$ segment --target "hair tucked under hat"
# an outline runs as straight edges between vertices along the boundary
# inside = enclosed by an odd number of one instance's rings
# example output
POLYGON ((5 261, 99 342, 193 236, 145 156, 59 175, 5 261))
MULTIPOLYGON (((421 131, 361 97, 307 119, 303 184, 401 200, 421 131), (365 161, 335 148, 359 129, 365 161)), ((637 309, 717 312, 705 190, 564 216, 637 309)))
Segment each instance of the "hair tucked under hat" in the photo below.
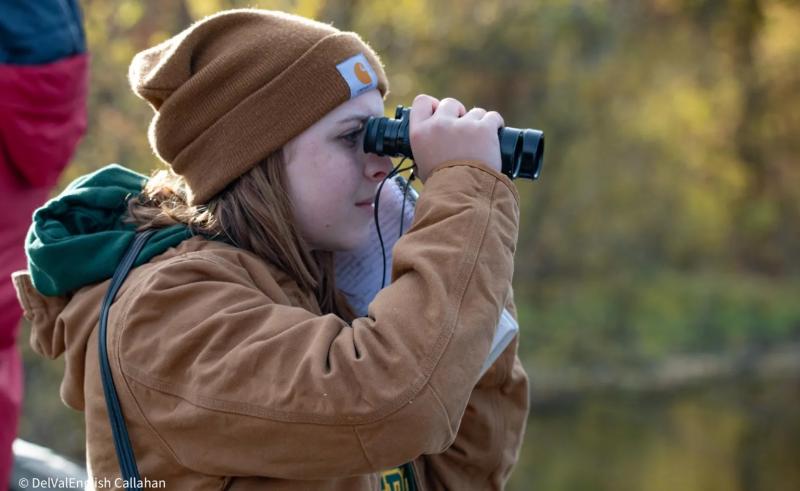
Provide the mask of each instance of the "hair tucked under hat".
POLYGON ((356 33, 340 31, 330 25, 286 13, 253 9, 224 11, 201 20, 165 42, 137 54, 130 65, 129 80, 135 93, 150 103, 156 112, 148 132, 149 141, 155 153, 185 179, 190 189, 189 203, 196 205, 204 203, 230 183, 339 105, 367 90, 377 88, 385 98, 389 85, 378 56, 356 33))

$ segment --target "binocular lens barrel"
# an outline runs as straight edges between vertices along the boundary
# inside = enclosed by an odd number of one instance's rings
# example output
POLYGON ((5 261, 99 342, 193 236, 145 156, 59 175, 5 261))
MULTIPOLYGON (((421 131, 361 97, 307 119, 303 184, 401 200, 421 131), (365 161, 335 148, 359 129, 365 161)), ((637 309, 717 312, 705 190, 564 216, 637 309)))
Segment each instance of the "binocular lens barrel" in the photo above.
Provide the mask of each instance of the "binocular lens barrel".
POLYGON ((503 172, 512 179, 523 178, 534 180, 538 179, 541 170, 544 148, 544 135, 542 131, 531 129, 520 129, 508 127, 498 129, 498 136, 500 141, 502 166, 503 172))

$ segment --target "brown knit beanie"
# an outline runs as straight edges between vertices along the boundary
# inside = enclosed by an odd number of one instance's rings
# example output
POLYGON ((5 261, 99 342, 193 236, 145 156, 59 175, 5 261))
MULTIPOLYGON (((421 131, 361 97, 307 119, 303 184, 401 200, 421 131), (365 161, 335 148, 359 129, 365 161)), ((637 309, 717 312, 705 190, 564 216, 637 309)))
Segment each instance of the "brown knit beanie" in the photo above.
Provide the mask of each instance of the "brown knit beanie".
POLYGON ((286 13, 252 9, 224 11, 201 20, 165 42, 137 54, 130 65, 129 80, 135 93, 150 103, 156 112, 148 132, 149 141, 155 153, 188 182, 190 205, 203 204, 240 176, 339 105, 365 91, 377 88, 385 98, 389 85, 378 56, 357 34, 338 30, 330 25, 286 13))

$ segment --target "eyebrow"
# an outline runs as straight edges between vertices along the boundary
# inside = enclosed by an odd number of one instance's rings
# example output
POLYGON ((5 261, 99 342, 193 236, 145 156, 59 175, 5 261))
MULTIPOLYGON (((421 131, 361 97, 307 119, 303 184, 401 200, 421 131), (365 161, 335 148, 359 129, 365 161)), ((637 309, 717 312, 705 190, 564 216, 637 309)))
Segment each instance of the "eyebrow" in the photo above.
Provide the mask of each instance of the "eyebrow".
POLYGON ((348 123, 352 121, 356 121, 365 122, 368 118, 373 116, 376 117, 382 117, 382 115, 380 116, 375 116, 371 114, 359 114, 357 115, 352 115, 343 119, 338 122, 340 124, 348 123))

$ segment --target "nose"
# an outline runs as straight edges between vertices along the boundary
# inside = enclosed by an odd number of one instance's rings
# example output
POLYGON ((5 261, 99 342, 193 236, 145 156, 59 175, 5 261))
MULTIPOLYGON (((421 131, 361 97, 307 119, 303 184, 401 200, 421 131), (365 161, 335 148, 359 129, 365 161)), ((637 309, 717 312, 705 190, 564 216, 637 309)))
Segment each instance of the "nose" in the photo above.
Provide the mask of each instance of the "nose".
POLYGON ((365 176, 372 181, 378 182, 384 179, 391 171, 393 167, 391 159, 386 156, 379 156, 371 153, 366 155, 365 176))

